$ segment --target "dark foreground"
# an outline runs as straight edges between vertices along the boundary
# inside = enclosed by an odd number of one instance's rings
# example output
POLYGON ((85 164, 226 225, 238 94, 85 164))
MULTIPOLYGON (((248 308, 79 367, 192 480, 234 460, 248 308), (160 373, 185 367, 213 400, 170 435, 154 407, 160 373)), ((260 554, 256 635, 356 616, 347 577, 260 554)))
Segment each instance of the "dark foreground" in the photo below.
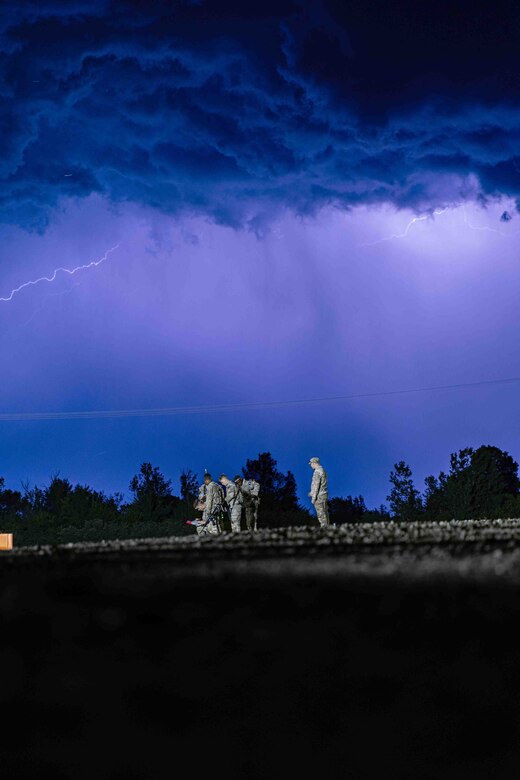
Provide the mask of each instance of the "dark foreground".
POLYGON ((212 777, 223 772, 228 778, 327 777, 371 778, 517 778, 520 761, 520 661, 516 636, 520 618, 520 520, 435 526, 366 526, 322 532, 314 529, 265 532, 253 541, 246 534, 200 543, 194 538, 18 551, 0 556, 1 687, 3 719, 1 777, 44 776, 82 780, 212 777))

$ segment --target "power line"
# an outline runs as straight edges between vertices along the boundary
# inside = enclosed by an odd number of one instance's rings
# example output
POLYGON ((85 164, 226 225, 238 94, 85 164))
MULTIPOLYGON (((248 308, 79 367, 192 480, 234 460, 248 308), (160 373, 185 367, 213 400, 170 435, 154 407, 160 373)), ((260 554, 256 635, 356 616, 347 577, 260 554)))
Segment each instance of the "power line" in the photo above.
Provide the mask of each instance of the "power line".
POLYGON ((446 390, 481 387, 520 382, 520 377, 510 378, 406 389, 321 397, 317 398, 297 399, 280 401, 239 403, 199 406, 188 406, 146 409, 109 410, 66 412, 0 413, 0 422, 23 421, 55 420, 94 419, 110 419, 140 417, 169 416, 254 409, 262 409, 346 400, 392 396, 446 390))

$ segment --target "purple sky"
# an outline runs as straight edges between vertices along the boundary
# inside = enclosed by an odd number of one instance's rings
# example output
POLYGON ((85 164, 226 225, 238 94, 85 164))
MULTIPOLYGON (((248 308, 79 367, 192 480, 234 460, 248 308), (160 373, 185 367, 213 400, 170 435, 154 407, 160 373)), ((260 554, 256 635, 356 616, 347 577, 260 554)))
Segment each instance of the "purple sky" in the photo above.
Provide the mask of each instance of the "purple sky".
MULTIPOLYGON (((1 357, 3 373, 0 395, 1 412, 77 411, 273 401, 401 389, 520 376, 517 344, 520 218, 500 222, 507 200, 482 208, 469 203, 410 225, 413 213, 391 207, 360 207, 348 213, 330 207, 307 219, 287 213, 273 222, 269 233, 260 239, 250 232, 216 225, 204 218, 173 218, 137 204, 115 207, 97 195, 64 203, 43 235, 5 226, 1 230, 1 298, 28 280, 98 259, 119 241, 121 246, 100 266, 23 289, 8 302, 0 302, 1 357)), ((395 461, 405 459, 412 466, 417 482, 447 466, 449 453, 461 447, 492 443, 520 457, 516 384, 289 407, 145 419, 15 422, 1 422, 2 473, 13 488, 23 479, 43 483, 55 472, 108 491, 124 490, 142 460, 150 460, 176 482, 181 469, 237 472, 247 458, 270 449, 282 469, 293 469, 304 501, 310 476, 307 459, 317 453, 329 469, 332 495, 363 494, 369 506, 381 503, 388 492, 388 474, 395 461)))

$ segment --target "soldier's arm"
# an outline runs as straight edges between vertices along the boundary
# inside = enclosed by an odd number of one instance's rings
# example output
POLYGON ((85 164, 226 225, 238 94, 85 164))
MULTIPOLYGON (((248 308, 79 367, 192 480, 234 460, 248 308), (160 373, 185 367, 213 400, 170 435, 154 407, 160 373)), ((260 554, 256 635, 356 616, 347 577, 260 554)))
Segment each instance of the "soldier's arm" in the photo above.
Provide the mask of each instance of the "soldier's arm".
POLYGON ((313 475, 311 487, 311 499, 314 504, 316 500, 319 492, 321 480, 320 474, 315 470, 313 475))
POLYGON ((205 505, 208 513, 211 514, 211 513, 213 509, 214 501, 214 497, 213 490, 209 489, 206 492, 206 500, 205 505))
POLYGON ((233 501, 235 497, 236 492, 236 488, 235 487, 232 483, 228 483, 226 486, 225 491, 225 499, 227 504, 230 505, 233 501))

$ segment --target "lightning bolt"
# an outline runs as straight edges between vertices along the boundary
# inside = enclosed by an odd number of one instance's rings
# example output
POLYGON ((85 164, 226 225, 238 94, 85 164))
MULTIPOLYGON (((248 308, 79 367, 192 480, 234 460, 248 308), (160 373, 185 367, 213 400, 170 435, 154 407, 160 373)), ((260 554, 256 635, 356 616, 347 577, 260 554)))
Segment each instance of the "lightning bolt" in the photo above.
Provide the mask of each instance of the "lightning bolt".
POLYGON ((462 204, 463 213, 464 217, 464 222, 466 226, 472 230, 479 231, 486 231, 496 233, 502 237, 506 237, 504 233, 498 229, 488 226, 476 226, 472 224, 469 220, 466 209, 465 204, 462 204))
MULTIPOLYGON (((402 233, 389 235, 371 242, 360 244, 361 247, 368 247, 376 245, 380 243, 396 239, 402 239, 407 237, 412 227, 416 222, 420 222, 442 214, 446 212, 449 208, 444 208, 436 210, 430 214, 421 215, 410 220, 402 233)), ((472 224, 468 216, 465 204, 463 203, 456 207, 461 207, 463 214, 463 222, 467 228, 476 231, 483 231, 497 234, 503 238, 517 235, 520 231, 508 232, 504 233, 502 230, 489 226, 484 225, 480 226, 472 224)))
POLYGON ((444 208, 442 209, 438 209, 429 214, 419 216, 412 219, 409 222, 402 233, 398 234, 394 234, 384 237, 372 242, 362 244, 359 246, 366 247, 373 246, 390 240, 406 238, 410 230, 415 223, 430 219, 431 219, 435 216, 438 216, 446 212, 449 208, 444 208))
POLYGON ((0 302, 10 302, 17 293, 28 287, 37 285, 41 282, 46 282, 50 283, 54 282, 57 276, 60 272, 70 275, 74 275, 79 271, 95 267, 97 267, 107 260, 110 254, 116 250, 120 245, 119 243, 105 252, 105 254, 98 260, 94 260, 89 263, 77 266, 71 269, 60 267, 56 268, 49 277, 43 276, 36 279, 25 282, 16 288, 13 289, 7 297, 0 297, 0 302))

